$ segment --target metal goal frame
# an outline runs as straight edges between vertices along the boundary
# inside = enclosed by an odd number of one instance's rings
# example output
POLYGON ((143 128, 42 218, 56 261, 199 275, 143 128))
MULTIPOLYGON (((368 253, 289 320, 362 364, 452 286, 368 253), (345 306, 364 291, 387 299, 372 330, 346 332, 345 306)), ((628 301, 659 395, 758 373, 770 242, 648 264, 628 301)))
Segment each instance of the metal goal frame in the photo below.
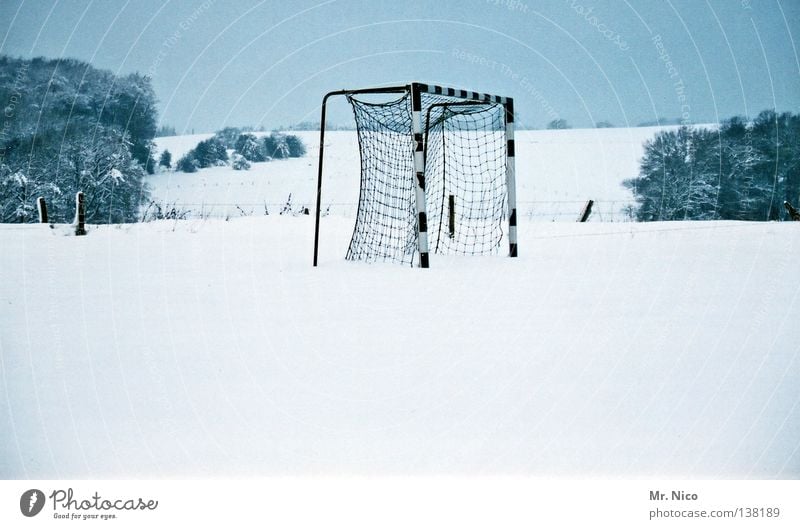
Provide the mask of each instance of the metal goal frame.
POLYGON ((430 264, 427 228, 427 217, 425 187, 425 165, 426 117, 422 115, 422 93, 460 98, 466 103, 494 103, 502 105, 504 109, 506 152, 506 181, 509 246, 509 257, 518 257, 515 178, 514 104, 513 98, 429 84, 413 82, 406 85, 330 91, 323 98, 321 108, 319 157, 316 200, 313 267, 318 266, 320 220, 324 159, 324 143, 327 101, 332 97, 365 94, 378 94, 411 93, 413 149, 413 157, 416 180, 415 192, 417 215, 417 233, 419 264, 420 268, 428 268, 430 264))

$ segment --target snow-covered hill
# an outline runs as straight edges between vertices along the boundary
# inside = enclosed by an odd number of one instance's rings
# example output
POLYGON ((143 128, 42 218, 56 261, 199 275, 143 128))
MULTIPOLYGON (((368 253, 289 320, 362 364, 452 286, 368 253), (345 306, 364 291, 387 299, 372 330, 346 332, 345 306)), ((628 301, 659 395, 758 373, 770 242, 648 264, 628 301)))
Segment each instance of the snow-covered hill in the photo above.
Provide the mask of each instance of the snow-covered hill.
MULTIPOLYGON (((592 220, 617 221, 628 219, 621 211, 631 200, 630 192, 621 185, 622 181, 637 175, 643 143, 659 130, 676 127, 646 127, 640 128, 577 129, 537 131, 519 131, 516 136, 517 192, 520 215, 540 220, 575 220, 585 201, 592 198, 596 203, 592 220)), ((153 191, 153 198, 161 204, 174 205, 194 216, 222 217, 260 214, 282 208, 291 193, 293 207, 298 208, 314 205, 315 199, 319 146, 319 132, 292 132, 300 137, 308 148, 307 156, 296 159, 257 163, 248 171, 235 171, 229 167, 207 168, 195 173, 166 171, 150 177, 148 181, 153 191)), ((331 212, 352 215, 358 199, 360 162, 355 131, 334 131, 326 134, 325 161, 325 179, 323 187, 323 207, 331 206, 331 212)), ((201 135, 156 138, 159 152, 168 149, 176 160, 211 134, 201 135)))
POLYGON ((800 290, 800 232, 798 223, 538 223, 520 219, 520 258, 432 258, 431 270, 343 262, 351 224, 344 216, 325 217, 321 267, 311 268, 313 218, 270 215, 237 219, 169 221, 119 226, 91 226, 85 238, 41 225, 0 225, 0 478, 79 478, 355 474, 523 474, 541 476, 800 478, 800 290))

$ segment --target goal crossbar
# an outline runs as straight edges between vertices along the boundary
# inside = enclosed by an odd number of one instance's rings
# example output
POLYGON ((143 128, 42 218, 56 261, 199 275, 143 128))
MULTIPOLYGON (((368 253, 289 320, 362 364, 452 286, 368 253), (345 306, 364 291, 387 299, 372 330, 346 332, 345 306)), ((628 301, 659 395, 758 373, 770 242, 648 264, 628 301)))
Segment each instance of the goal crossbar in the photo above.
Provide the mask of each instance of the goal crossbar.
POLYGON ((319 156, 315 216, 315 224, 313 266, 318 266, 319 246, 319 238, 324 159, 324 145, 327 103, 331 97, 377 94, 407 93, 411 95, 411 99, 414 170, 416 174, 417 236, 419 267, 429 268, 429 253, 427 231, 427 214, 425 206, 425 176, 427 128, 430 117, 430 108, 426 116, 422 116, 422 94, 427 94, 452 97, 466 100, 437 106, 492 104, 502 105, 505 129, 506 155, 506 174, 509 256, 514 258, 518 256, 515 175, 514 108, 513 98, 485 93, 436 85, 415 82, 406 85, 353 89, 345 89, 328 92, 323 98, 321 108, 319 156))

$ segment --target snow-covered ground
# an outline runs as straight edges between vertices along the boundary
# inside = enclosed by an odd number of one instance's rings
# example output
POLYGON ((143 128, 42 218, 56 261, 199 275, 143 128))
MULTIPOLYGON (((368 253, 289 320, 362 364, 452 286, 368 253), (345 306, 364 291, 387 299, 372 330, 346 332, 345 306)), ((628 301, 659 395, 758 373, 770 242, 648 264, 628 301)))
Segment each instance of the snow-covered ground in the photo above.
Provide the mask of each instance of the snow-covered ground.
MULTIPOLYGON (((622 181, 637 175, 644 141, 653 137, 657 131, 676 127, 644 127, 636 128, 580 129, 516 132, 518 214, 540 221, 561 220, 574 221, 588 198, 596 201, 592 221, 616 221, 629 220, 621 210, 632 201, 630 192, 621 186, 622 181)), ((264 215, 265 208, 271 213, 282 208, 291 192, 293 208, 313 207, 315 200, 319 146, 319 132, 292 132, 300 137, 308 148, 308 154, 304 158, 257 163, 248 171, 235 171, 229 167, 207 168, 195 173, 167 171, 151 176, 148 181, 157 202, 190 212, 190 216, 235 217, 245 215, 264 215)), ((335 213, 352 215, 358 199, 360 166, 356 133, 351 131, 333 131, 326 134, 323 208, 335 213)), ((156 138, 158 152, 169 149, 175 161, 211 134, 199 135, 156 138)))
MULTIPOLYGON (((352 224, 336 214, 324 219, 320 268, 311 268, 313 218, 271 215, 223 220, 164 221, 124 226, 90 226, 88 237, 72 237, 64 227, 0 225, 0 478, 79 478, 358 474, 522 474, 538 476, 800 478, 800 225, 796 223, 551 223, 520 219, 520 258, 432 258, 432 269, 350 263, 342 260, 352 224)), ((602 176, 579 189, 612 189, 602 176)))

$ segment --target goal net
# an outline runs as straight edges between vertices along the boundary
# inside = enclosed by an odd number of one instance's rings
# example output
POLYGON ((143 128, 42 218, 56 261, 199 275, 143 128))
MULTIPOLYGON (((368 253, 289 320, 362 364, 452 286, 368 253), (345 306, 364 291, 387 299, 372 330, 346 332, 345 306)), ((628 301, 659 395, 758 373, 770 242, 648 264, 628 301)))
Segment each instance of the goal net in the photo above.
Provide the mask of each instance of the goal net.
POLYGON ((516 256, 515 210, 513 186, 513 107, 510 99, 451 89, 413 84, 406 90, 384 94, 383 101, 377 102, 362 92, 376 94, 377 90, 342 92, 352 106, 356 122, 361 164, 360 191, 356 221, 345 259, 353 260, 394 262, 428 267, 428 253, 456 255, 490 255, 500 253, 504 240, 508 242, 510 255, 516 256), (504 220, 508 220, 508 232, 504 228, 504 220))

